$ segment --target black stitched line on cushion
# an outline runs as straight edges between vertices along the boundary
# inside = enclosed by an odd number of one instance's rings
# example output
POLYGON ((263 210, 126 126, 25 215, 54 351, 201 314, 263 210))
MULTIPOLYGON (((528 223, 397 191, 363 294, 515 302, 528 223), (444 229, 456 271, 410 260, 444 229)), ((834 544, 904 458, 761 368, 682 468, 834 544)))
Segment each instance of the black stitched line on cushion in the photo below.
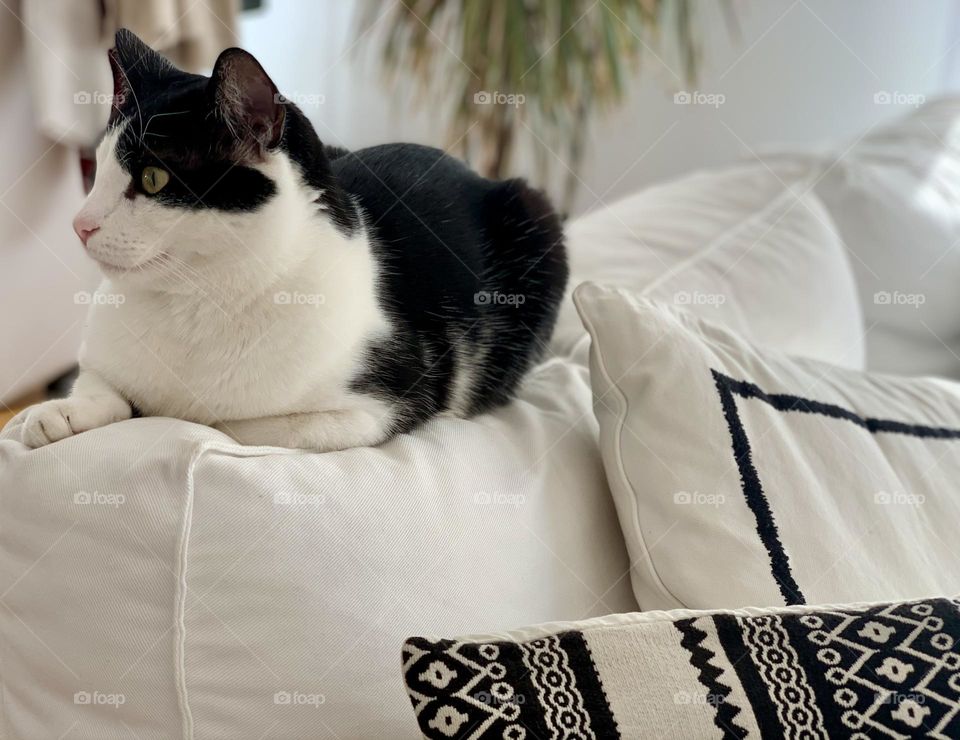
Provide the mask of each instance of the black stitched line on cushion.
POLYGON ((731 436, 734 456, 739 469, 744 497, 756 520, 758 534, 770 557, 772 572, 787 605, 807 603, 792 574, 789 559, 783 547, 772 511, 753 463, 750 444, 739 415, 734 395, 747 399, 751 398, 763 401, 778 411, 817 414, 850 422, 874 434, 882 433, 899 434, 921 438, 960 439, 960 429, 909 424, 897 421, 860 416, 850 410, 834 405, 786 394, 768 394, 754 384, 737 380, 711 369, 731 436))
POLYGON ((947 428, 908 424, 901 422, 860 416, 842 407, 786 394, 768 394, 755 385, 744 381, 739 381, 712 370, 713 375, 719 386, 720 381, 731 391, 744 398, 755 398, 763 401, 777 410, 817 414, 849 421, 873 433, 892 433, 925 438, 960 439, 960 430, 947 428))
POLYGON ((769 555, 772 574, 787 605, 807 603, 792 573, 788 557, 780 540, 775 519, 752 461, 750 443, 739 416, 734 395, 737 382, 711 369, 716 384, 732 441, 734 457, 739 470, 743 492, 748 506, 754 515, 758 534, 769 555))

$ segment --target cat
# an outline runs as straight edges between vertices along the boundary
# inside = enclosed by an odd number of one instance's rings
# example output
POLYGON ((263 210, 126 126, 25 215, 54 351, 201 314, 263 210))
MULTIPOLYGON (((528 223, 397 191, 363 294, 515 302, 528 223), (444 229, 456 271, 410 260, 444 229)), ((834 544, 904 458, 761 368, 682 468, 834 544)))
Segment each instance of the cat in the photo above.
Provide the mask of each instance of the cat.
POLYGON ((442 414, 468 418, 508 402, 549 339, 568 276, 562 224, 545 196, 519 179, 489 181, 440 150, 412 144, 390 144, 352 151, 323 145, 302 111, 285 99, 254 57, 237 47, 221 52, 209 77, 183 72, 124 28, 108 54, 116 88, 108 128, 98 148, 96 181, 73 226, 105 278, 91 302, 80 358, 80 372, 69 398, 50 400, 26 410, 16 421, 23 443, 35 448, 136 415, 174 417, 213 426, 241 443, 328 451, 378 444, 442 414))

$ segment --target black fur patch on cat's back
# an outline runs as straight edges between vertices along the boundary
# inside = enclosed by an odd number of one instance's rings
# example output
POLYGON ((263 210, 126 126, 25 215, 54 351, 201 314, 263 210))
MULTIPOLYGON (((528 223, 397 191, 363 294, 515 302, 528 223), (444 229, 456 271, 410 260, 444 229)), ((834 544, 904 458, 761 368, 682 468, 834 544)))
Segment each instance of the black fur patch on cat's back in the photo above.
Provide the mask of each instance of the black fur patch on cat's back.
POLYGON ((364 211, 374 253, 380 268, 379 298, 396 331, 388 338, 369 347, 364 371, 354 384, 355 390, 377 394, 392 402, 400 413, 396 431, 403 431, 449 407, 459 372, 469 371, 468 413, 478 413, 509 400, 524 373, 541 354, 552 328, 568 275, 560 223, 544 196, 519 180, 496 182, 485 179, 438 149, 398 143, 343 154, 330 165, 344 189, 355 198, 364 211), (522 302, 501 303, 487 298, 493 295, 523 295, 522 302))

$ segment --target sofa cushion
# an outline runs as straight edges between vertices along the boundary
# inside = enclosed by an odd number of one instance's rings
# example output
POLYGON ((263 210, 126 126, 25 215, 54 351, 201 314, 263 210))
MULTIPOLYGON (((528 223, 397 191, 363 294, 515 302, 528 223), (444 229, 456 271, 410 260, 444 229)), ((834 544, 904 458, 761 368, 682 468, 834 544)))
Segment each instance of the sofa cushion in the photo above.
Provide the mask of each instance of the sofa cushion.
POLYGON ((860 372, 758 349, 728 329, 624 290, 585 284, 574 295, 592 339, 590 363, 603 460, 630 552, 635 593, 642 608, 702 608, 901 599, 960 592, 960 570, 955 535, 960 516, 960 386, 941 379, 911 379, 860 372))
MULTIPOLYGON (((857 291, 844 247, 819 199, 812 192, 815 169, 801 163, 786 163, 769 168, 755 164, 699 173, 643 191, 572 222, 567 229, 572 287, 586 280, 628 288, 727 325, 758 344, 854 368, 863 369, 863 324, 857 291)), ((585 335, 570 299, 564 301, 553 344, 554 352, 567 353, 585 335)), ((586 362, 585 342, 575 355, 586 362)))
POLYGON ((424 736, 431 739, 612 738, 775 738, 960 737, 960 602, 946 598, 903 603, 701 612, 682 611, 616 615, 570 624, 552 624, 499 634, 451 639, 411 638, 403 648, 403 669, 408 692, 424 736))
POLYGON ((933 101, 903 119, 875 128, 832 160, 826 160, 816 190, 837 226, 852 256, 851 262, 861 294, 866 323, 871 328, 866 341, 869 369, 906 374, 936 374, 960 379, 960 248, 960 106, 960 97, 933 101))
POLYGON ((586 367, 555 360, 535 370, 512 405, 473 420, 440 419, 379 447, 324 454, 239 446, 207 427, 151 417, 110 425, 33 451, 23 447, 9 430, 0 445, 0 641, 3 688, 2 723, 9 738, 72 737, 322 738, 418 737, 396 667, 396 654, 406 635, 423 631, 450 633, 637 609, 626 576, 629 566, 600 461, 586 367))

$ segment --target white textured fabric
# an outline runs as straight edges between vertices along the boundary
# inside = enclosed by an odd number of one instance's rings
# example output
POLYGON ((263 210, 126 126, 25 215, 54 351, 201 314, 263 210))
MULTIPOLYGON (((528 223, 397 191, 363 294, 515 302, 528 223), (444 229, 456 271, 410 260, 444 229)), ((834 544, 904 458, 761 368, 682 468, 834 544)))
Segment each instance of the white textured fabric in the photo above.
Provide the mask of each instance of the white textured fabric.
POLYGON ((31 452, 11 439, 0 440, 0 638, 2 642, 3 718, 7 740, 48 737, 231 738, 402 738, 419 736, 402 684, 397 657, 404 638, 420 632, 457 633, 634 610, 626 554, 599 456, 586 367, 553 360, 533 373, 515 404, 474 420, 441 419, 377 448, 317 454, 238 446, 209 428, 166 419, 138 419, 98 429, 31 452))
MULTIPOLYGON (((729 326, 759 344, 853 368, 863 369, 863 325, 857 290, 843 245, 828 214, 811 190, 815 174, 803 163, 786 163, 770 169, 758 164, 697 173, 676 181, 653 187, 573 222, 567 229, 571 269, 571 288, 586 280, 628 288, 676 305, 729 326)), ((567 353, 584 334, 570 298, 563 305, 553 344, 556 353, 567 353)))
POLYGON ((960 229, 960 97, 934 101, 899 121, 871 131, 828 168, 815 189, 834 220, 852 256, 851 262, 861 293, 867 327, 872 327, 866 341, 869 369, 909 374, 936 374, 960 379, 960 229))
POLYGON ((910 379, 859 372, 771 352, 761 352, 729 330, 623 290, 587 284, 578 288, 575 299, 592 339, 590 365, 604 464, 631 556, 634 591, 642 609, 727 607, 899 599, 960 593, 956 532, 960 506, 955 484, 960 475, 960 386, 941 379, 910 379))

